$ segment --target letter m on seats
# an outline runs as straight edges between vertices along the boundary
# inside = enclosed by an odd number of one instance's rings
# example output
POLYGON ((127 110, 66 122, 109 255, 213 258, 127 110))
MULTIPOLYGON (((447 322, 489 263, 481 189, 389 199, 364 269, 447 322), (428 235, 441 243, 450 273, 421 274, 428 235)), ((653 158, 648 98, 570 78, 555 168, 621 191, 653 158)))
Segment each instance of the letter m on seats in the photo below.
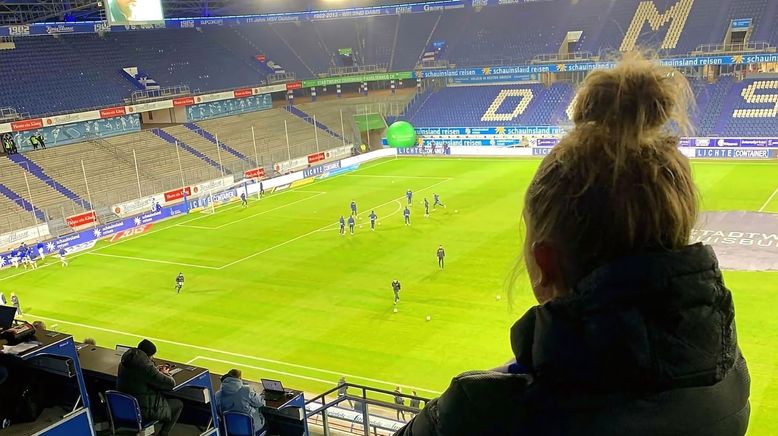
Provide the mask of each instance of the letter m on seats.
POLYGON ((620 51, 627 52, 634 49, 641 32, 646 22, 648 23, 652 31, 656 31, 669 23, 668 31, 660 47, 662 49, 675 49, 678 42, 695 0, 680 0, 668 9, 661 15, 653 1, 641 1, 621 44, 620 51))

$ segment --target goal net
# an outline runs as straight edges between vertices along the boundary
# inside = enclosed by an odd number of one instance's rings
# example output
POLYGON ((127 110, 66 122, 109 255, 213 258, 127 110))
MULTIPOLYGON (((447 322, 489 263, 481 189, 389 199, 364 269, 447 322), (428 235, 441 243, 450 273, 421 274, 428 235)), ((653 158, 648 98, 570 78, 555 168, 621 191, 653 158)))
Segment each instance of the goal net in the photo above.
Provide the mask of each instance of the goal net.
POLYGON ((200 198, 201 213, 208 214, 215 214, 220 207, 228 204, 241 201, 241 196, 245 195, 248 200, 249 192, 245 180, 226 187, 214 188, 207 191, 200 198))

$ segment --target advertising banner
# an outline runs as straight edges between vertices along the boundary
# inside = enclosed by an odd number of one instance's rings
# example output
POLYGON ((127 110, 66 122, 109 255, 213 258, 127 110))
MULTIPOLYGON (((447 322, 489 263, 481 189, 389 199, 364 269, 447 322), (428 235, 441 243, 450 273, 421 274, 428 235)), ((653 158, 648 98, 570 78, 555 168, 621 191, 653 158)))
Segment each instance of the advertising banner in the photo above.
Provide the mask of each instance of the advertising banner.
POLYGON ((141 234, 145 233, 151 229, 154 223, 148 223, 126 230, 116 233, 111 237, 110 242, 116 242, 120 240, 141 234))
POLYGON ((740 138, 698 137, 696 138, 682 138, 680 142, 680 146, 685 147, 758 147, 778 148, 778 138, 740 138))
POLYGON ((26 228, 6 233, 0 235, 0 249, 11 248, 16 248, 23 242, 27 242, 33 240, 39 239, 44 239, 50 235, 47 223, 35 226, 26 228))
POLYGON ((327 157, 325 152, 317 152, 319 153, 314 153, 307 156, 308 162, 310 164, 311 164, 325 160, 327 157))
POLYGON ((556 146, 559 142, 559 138, 538 138, 536 142, 536 146, 539 147, 551 147, 556 146))
POLYGON ((309 168, 303 170, 303 177, 308 178, 318 176, 341 168, 341 161, 336 161, 316 166, 309 168))
POLYGON ((214 193, 208 196, 203 196, 198 198, 194 198, 187 201, 189 209, 196 209, 209 207, 211 203, 220 204, 227 202, 233 199, 237 199, 239 195, 237 189, 232 188, 227 190, 214 193))
POLYGON ((124 217, 137 214, 144 211, 148 211, 156 209, 158 204, 161 204, 165 202, 165 197, 161 194, 155 194, 150 196, 140 198, 126 202, 114 204, 111 207, 113 213, 120 217, 124 217))
MULTIPOLYGON (((264 110, 272 108, 272 98, 270 94, 263 94, 259 95, 250 95, 244 98, 212 101, 186 107, 187 117, 190 122, 195 122, 215 118, 223 117, 264 110)), ((232 96, 233 92, 228 94, 232 96)))
POLYGON ((461 137, 460 139, 466 139, 472 135, 495 136, 526 135, 556 135, 563 134, 564 130, 560 127, 554 126, 507 126, 503 127, 418 127, 415 129, 418 135, 424 136, 461 137))
MULTIPOLYGON (((133 217, 125 218, 121 220, 114 222, 97 226, 97 227, 44 242, 45 254, 58 253, 60 249, 64 249, 70 253, 92 248, 97 240, 110 237, 118 233, 147 224, 188 213, 188 203, 180 203, 172 206, 160 208, 157 210, 133 217)), ((0 268, 10 264, 10 252, 0 253, 0 268)))
POLYGON ((181 200, 186 196, 192 196, 192 190, 190 186, 186 186, 186 187, 173 190, 163 193, 164 201, 165 203, 169 203, 174 202, 181 200))
POLYGON ((121 135, 140 131, 140 118, 135 114, 103 119, 97 118, 91 121, 76 122, 68 124, 43 127, 35 129, 30 129, 13 133, 14 139, 20 152, 27 152, 34 149, 29 140, 32 135, 41 135, 47 148, 86 141, 90 136, 107 137, 121 135))
POLYGON ((78 230, 88 226, 92 225, 98 221, 94 210, 67 217, 66 222, 68 226, 75 230, 78 230))
POLYGON ((695 157, 700 158, 738 159, 773 159, 778 158, 778 150, 774 149, 734 148, 695 148, 695 157))
POLYGON ((114 117, 126 115, 126 110, 124 106, 120 106, 118 107, 108 108, 104 109, 100 109, 99 112, 100 118, 114 118, 114 117))
POLYGON ((195 102, 194 97, 180 97, 182 98, 177 98, 172 100, 173 105, 174 107, 185 106, 189 106, 195 104, 195 102))
POLYGON ((43 127, 43 119, 30 119, 28 120, 17 121, 11 123, 11 130, 15 132, 22 131, 26 131, 30 130, 39 129, 43 127))
POLYGON ((551 153, 552 147, 533 147, 532 150, 532 155, 535 156, 545 156, 551 153))
POLYGON ((260 168, 255 168, 244 172, 244 177, 247 178, 251 178, 260 179, 265 177, 265 171, 263 167, 258 167, 260 168))
POLYGON ((216 190, 228 187, 235 182, 234 176, 226 176, 221 178, 210 180, 193 186, 190 194, 196 196, 205 194, 213 190, 216 190))
POLYGON ((397 148, 397 154, 400 155, 450 155, 451 151, 450 147, 435 147, 425 146, 421 147, 397 148))
POLYGON ((376 81, 388 81, 393 80, 408 79, 412 78, 413 73, 409 71, 405 72, 398 72, 376 73, 362 74, 346 76, 307 80, 302 81, 302 88, 319 87, 341 84, 376 81))
POLYGON ((273 168, 277 173, 281 174, 285 174, 289 172, 294 171, 300 170, 309 166, 307 157, 303 157, 286 161, 275 163, 273 168))

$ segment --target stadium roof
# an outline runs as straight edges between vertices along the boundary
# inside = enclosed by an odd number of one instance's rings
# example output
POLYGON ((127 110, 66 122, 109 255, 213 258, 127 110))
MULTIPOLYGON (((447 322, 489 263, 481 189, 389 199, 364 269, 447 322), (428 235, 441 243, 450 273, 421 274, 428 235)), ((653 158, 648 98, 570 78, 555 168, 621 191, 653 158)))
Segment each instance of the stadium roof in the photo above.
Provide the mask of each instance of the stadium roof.
MULTIPOLYGON (((333 9, 337 8, 410 3, 423 3, 423 1, 383 0, 162 0, 166 17, 194 17, 281 12, 293 12, 311 10, 333 9)), ((0 25, 11 25, 50 21, 64 22, 101 20, 105 18, 103 0, 0 0, 0 25)))

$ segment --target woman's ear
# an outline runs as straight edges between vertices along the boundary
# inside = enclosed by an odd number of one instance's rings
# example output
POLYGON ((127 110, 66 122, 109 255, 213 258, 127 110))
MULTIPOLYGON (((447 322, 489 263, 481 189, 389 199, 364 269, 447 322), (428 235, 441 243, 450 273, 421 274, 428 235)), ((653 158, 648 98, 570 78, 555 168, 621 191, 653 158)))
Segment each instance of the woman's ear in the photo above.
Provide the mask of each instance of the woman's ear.
POLYGON ((545 241, 541 241, 532 243, 531 250, 537 269, 538 277, 536 277, 533 286, 537 299, 542 303, 556 297, 561 296, 564 282, 562 274, 560 252, 551 244, 545 241))

